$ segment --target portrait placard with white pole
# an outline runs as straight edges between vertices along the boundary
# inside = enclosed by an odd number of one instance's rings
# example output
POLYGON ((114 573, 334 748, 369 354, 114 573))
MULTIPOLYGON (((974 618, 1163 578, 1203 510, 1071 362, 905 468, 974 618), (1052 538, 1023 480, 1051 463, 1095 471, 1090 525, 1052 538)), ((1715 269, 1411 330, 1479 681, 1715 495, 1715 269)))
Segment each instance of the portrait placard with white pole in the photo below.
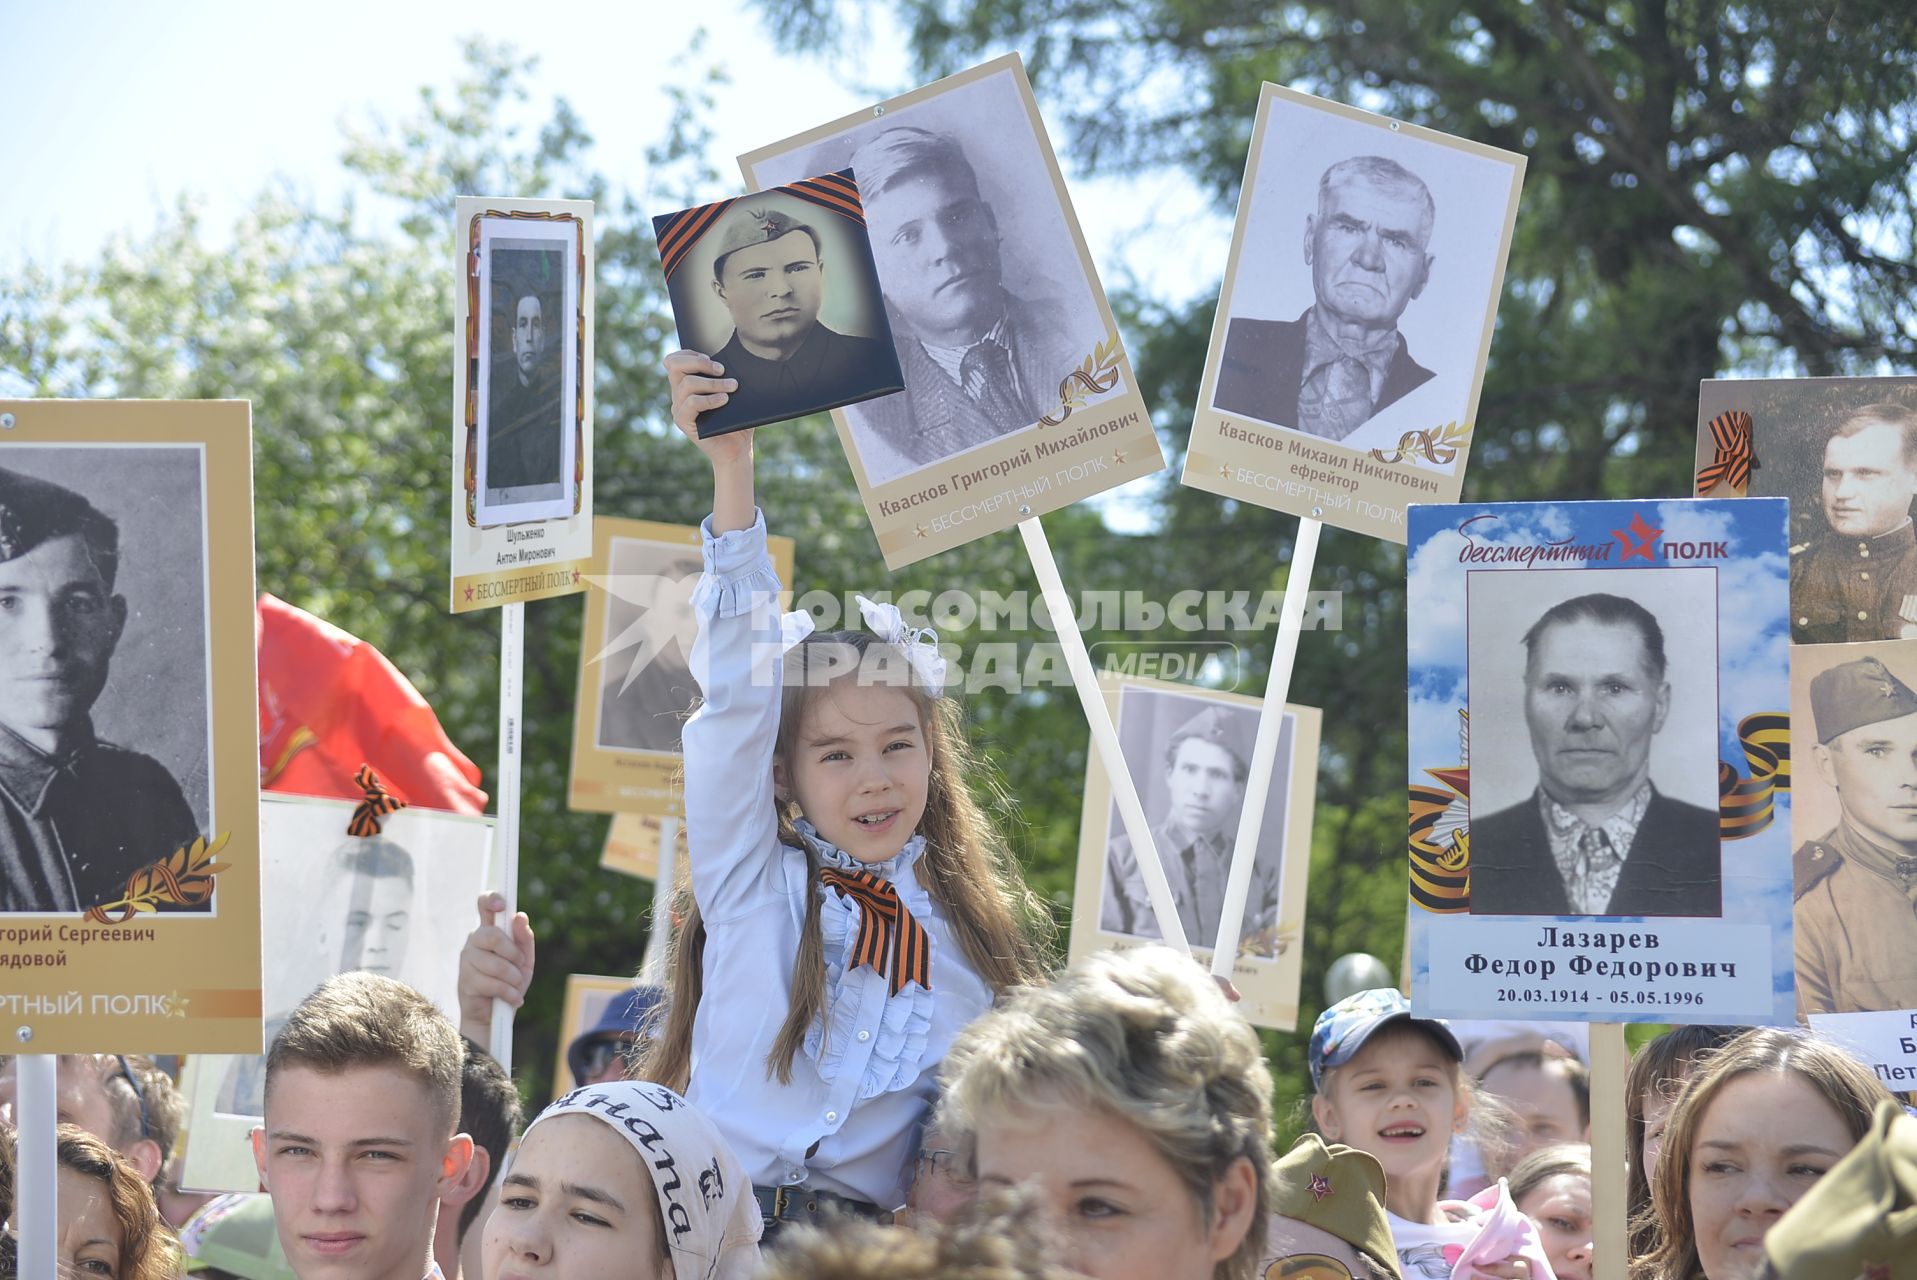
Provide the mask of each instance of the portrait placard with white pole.
POLYGON ((1763 1024, 1792 1021, 1787 580, 1784 502, 1751 499, 1420 506, 1412 510, 1409 570, 1411 1000, 1422 1016, 1763 1024))

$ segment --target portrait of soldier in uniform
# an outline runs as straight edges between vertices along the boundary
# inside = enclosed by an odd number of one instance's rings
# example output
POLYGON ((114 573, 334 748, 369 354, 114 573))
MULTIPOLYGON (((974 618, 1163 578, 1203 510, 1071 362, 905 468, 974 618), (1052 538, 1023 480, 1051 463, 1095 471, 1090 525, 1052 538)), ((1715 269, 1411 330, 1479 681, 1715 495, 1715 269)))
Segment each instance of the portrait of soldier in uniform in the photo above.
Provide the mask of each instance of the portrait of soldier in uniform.
POLYGON ((1086 358, 1089 349, 1073 341, 1074 325, 1059 301, 1017 293, 1004 282, 998 215, 983 193, 964 144, 954 136, 909 124, 882 129, 864 139, 852 155, 905 389, 848 410, 853 436, 870 482, 880 484, 1027 427, 1058 407, 1061 381, 1086 358))
POLYGON ((898 388, 897 362, 888 342, 836 332, 819 318, 832 280, 819 230, 779 209, 757 206, 748 198, 726 215, 712 269, 711 291, 729 314, 734 332, 713 357, 738 384, 726 404, 699 417, 701 435, 792 418, 841 403, 876 388, 898 388))
POLYGON ((1823 447, 1820 485, 1816 495, 1800 494, 1794 505, 1821 508, 1824 529, 1810 540, 1791 548, 1790 592, 1793 640, 1798 643, 1824 643, 1917 637, 1917 537, 1913 536, 1911 503, 1917 492, 1917 413, 1899 404, 1867 404, 1849 413, 1830 434, 1823 447))
MULTIPOLYGON (((1195 945, 1210 946, 1219 931, 1233 848, 1240 820, 1257 721, 1255 709, 1211 705, 1181 722, 1155 754, 1161 763, 1167 801, 1152 828, 1152 839, 1163 864, 1186 937, 1195 945)), ((1100 929, 1146 939, 1162 937, 1130 839, 1116 821, 1107 847, 1100 929)), ((1283 824, 1266 820, 1241 930, 1247 936, 1272 927, 1277 921, 1283 824)))
POLYGON ((1718 916, 1722 913, 1719 814, 1662 793, 1650 774, 1652 739, 1664 728, 1671 705, 1664 632, 1655 615, 1635 600, 1606 592, 1576 596, 1550 607, 1524 632, 1523 712, 1538 781, 1532 794, 1513 806, 1470 819, 1470 911, 1490 915, 1718 916))
POLYGON ((1917 1009, 1917 693, 1875 657, 1864 657, 1820 671, 1809 684, 1815 742, 1811 750, 1818 774, 1835 791, 1840 813, 1835 828, 1799 847, 1794 858, 1794 940, 1799 1014, 1917 1009))
POLYGON ((128 602, 115 590, 120 561, 120 527, 79 492, 0 466, 0 912, 76 913, 123 896, 129 875, 201 836, 193 810, 167 767, 144 753, 96 738, 91 712, 107 686, 112 659, 128 622, 128 602))
POLYGON ((609 573, 625 579, 618 590, 608 595, 601 648, 607 648, 636 625, 643 629, 643 654, 633 645, 609 652, 600 662, 600 708, 597 745, 603 748, 679 753, 682 724, 690 713, 697 687, 690 673, 689 656, 679 638, 693 630, 691 592, 704 567, 699 554, 636 539, 615 538, 609 547, 609 573), (643 665, 635 674, 630 670, 636 655, 643 665))
POLYGON ((1212 403, 1217 409, 1338 441, 1435 375, 1412 358, 1398 325, 1407 306, 1423 292, 1436 259, 1428 250, 1435 221, 1435 203, 1426 183, 1404 166, 1384 157, 1364 155, 1341 160, 1325 170, 1319 182, 1316 211, 1304 219, 1302 253, 1310 269, 1315 302, 1293 321, 1233 318, 1229 324, 1212 403))
MULTIPOLYGON (((545 297, 533 290, 500 281, 494 288, 495 307, 510 310, 511 353, 494 360, 491 372, 488 431, 488 468, 486 482, 489 492, 522 490, 530 487, 562 484, 563 415, 557 297, 545 297)), ((496 260, 535 252, 497 250, 496 260)))

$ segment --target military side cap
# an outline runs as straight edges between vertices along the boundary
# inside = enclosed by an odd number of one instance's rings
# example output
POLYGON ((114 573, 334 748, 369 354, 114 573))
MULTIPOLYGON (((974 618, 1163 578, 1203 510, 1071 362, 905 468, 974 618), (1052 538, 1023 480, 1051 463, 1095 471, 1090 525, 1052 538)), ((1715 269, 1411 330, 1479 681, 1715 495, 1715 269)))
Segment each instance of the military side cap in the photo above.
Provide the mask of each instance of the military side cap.
POLYGON ((1218 745, 1232 754, 1242 766, 1248 770, 1253 746, 1252 736, 1245 731, 1244 721, 1251 718, 1233 708, 1209 707, 1190 718, 1172 736, 1168 749, 1175 753, 1179 744, 1188 739, 1197 738, 1218 745))
POLYGON ((810 226, 777 209, 745 209, 730 215, 722 228, 713 268, 716 279, 721 273, 724 261, 731 254, 741 249, 776 240, 795 231, 813 232, 810 226))
MULTIPOLYGON (((52 539, 71 534, 85 534, 97 550, 111 554, 117 551, 117 527, 79 494, 60 485, 0 467, 0 562, 11 561, 52 539)), ((102 565, 103 576, 111 576, 102 565)))
POLYGON ((1917 694, 1891 673, 1877 658, 1868 657, 1841 664, 1819 673, 1811 682, 1810 695, 1817 739, 1822 745, 1853 729, 1917 713, 1917 694))
POLYGON ((1917 1122, 1892 1100, 1879 1102, 1870 1129, 1853 1150, 1837 1163, 1763 1236, 1763 1247, 1776 1274, 1786 1280, 1910 1280, 1917 1275, 1917 1122))
POLYGON ((1401 1274, 1385 1208, 1386 1177, 1378 1160, 1369 1154, 1340 1144, 1326 1144, 1318 1134, 1306 1133, 1276 1163, 1271 1211, 1277 1216, 1306 1223, 1351 1244, 1394 1278, 1401 1274))
POLYGON ((190 1273, 212 1269, 248 1280, 298 1280, 283 1253, 269 1196, 263 1194, 225 1196, 208 1205, 181 1231, 181 1244, 188 1254, 184 1269, 190 1273))

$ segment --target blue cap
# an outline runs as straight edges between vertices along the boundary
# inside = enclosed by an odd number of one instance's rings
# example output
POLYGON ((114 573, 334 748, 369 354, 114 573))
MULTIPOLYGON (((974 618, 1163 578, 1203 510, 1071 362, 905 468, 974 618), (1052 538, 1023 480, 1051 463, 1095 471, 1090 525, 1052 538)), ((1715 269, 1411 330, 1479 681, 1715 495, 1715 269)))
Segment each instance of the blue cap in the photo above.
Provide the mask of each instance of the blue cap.
POLYGON ((1463 1062, 1463 1048, 1445 1020, 1413 1017, 1407 1000, 1396 988, 1378 988, 1354 994, 1321 1012, 1315 1024, 1308 1053, 1314 1089, 1322 1089, 1324 1072, 1347 1064, 1377 1030, 1390 1023, 1404 1020, 1429 1032, 1456 1061, 1463 1062))
POLYGON ((591 1044, 603 1039, 616 1037, 630 1041, 642 1034, 644 1025, 655 1007, 665 1000, 665 991, 658 986, 636 985, 608 1002, 598 1022, 573 1040, 567 1050, 567 1061, 576 1081, 584 1081, 584 1056, 591 1044))

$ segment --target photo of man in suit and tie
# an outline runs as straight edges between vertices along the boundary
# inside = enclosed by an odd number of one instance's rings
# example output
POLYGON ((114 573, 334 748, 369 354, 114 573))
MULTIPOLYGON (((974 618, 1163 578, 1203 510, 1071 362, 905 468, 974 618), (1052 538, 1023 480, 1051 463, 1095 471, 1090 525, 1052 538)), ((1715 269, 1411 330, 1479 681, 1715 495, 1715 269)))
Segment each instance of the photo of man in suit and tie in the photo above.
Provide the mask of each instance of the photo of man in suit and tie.
POLYGON ((1427 184, 1403 165, 1382 156, 1361 155, 1333 163, 1319 179, 1316 211, 1306 217, 1302 237, 1303 260, 1310 268, 1315 301, 1293 321, 1236 317, 1230 321, 1213 400, 1216 409, 1337 441, 1343 440, 1379 412, 1435 376, 1412 356, 1398 323, 1409 304, 1423 293, 1437 259, 1429 250, 1437 209, 1427 184))
MULTIPOLYGON (((1470 911, 1482 915, 1718 916, 1722 913, 1719 815, 1666 794, 1652 777, 1653 741, 1673 718, 1665 630, 1651 610, 1635 599, 1598 590, 1552 604, 1523 631, 1522 708, 1537 780, 1530 795, 1510 806, 1470 818, 1470 911)), ((1473 653, 1472 684, 1498 675, 1497 655, 1473 653)), ((1508 646, 1509 628, 1502 619, 1473 631, 1474 646, 1484 637, 1508 646)), ((1495 756, 1473 761, 1475 792, 1480 763, 1502 774, 1522 767, 1495 756)), ((1707 755, 1692 765, 1715 773, 1715 760, 1707 755)))
POLYGON ((1015 291, 1006 285, 998 213, 985 197, 965 144, 952 135, 908 124, 880 130, 862 141, 850 159, 864 202, 871 243, 906 389, 853 407, 846 412, 869 483, 880 484, 1027 427, 1058 408, 1061 381, 1085 359, 1090 347, 1073 340, 1073 318, 1061 301, 1015 291))

